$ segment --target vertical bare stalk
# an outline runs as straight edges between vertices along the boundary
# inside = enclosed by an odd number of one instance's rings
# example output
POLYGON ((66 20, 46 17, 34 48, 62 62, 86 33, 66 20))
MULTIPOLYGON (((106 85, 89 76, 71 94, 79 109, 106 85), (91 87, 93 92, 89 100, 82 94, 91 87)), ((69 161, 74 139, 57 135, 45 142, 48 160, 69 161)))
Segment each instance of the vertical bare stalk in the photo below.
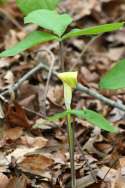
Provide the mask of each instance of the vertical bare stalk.
POLYGON ((59 49, 60 53, 59 51, 60 62, 60 66, 62 70, 62 72, 64 72, 64 68, 65 70, 64 65, 64 60, 63 53, 64 55, 63 50, 63 42, 61 40, 59 43, 59 49))
POLYGON ((74 142, 74 137, 75 139, 74 132, 74 128, 72 127, 71 120, 71 115, 69 112, 67 116, 68 128, 68 138, 69 146, 70 158, 71 172, 71 188, 76 188, 76 178, 75 169, 74 154, 74 147, 75 149, 74 142))

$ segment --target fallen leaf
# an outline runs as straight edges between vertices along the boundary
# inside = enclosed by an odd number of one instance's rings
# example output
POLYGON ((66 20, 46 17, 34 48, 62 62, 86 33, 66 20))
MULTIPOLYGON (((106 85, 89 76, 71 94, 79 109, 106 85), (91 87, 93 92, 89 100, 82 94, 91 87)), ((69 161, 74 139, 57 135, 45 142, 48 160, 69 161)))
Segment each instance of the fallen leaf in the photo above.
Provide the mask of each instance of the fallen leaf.
POLYGON ((23 147, 19 147, 12 152, 6 156, 6 157, 9 162, 11 162, 12 157, 14 157, 17 162, 17 163, 21 161, 23 159, 24 155, 29 154, 36 151, 37 148, 36 147, 32 148, 23 147))
POLYGON ((7 184, 8 186, 9 181, 8 177, 2 173, 0 173, 0 188, 6 188, 7 184))
POLYGON ((43 137, 36 137, 26 136, 22 136, 20 139, 20 143, 24 145, 26 145, 30 147, 34 147, 41 148, 45 147, 47 144, 48 140, 43 137))
POLYGON ((14 84, 14 76, 12 72, 12 71, 9 70, 9 72, 8 70, 5 76, 4 75, 5 83, 10 85, 14 84))
POLYGON ((15 177, 11 178, 9 183, 6 188, 27 188, 27 186, 29 183, 28 178, 25 176, 23 175, 19 177, 15 177))
POLYGON ((8 125, 12 127, 13 126, 17 126, 29 129, 30 128, 31 128, 30 122, 29 121, 25 113, 25 112, 20 105, 16 102, 15 102, 11 104, 5 104, 5 110, 4 108, 5 116, 6 120, 8 125))
POLYGON ((33 174, 36 174, 41 175, 42 171, 45 170, 52 165, 54 161, 53 159, 43 155, 37 154, 31 154, 33 155, 29 155, 25 157, 19 165, 22 170, 29 172, 33 174))
POLYGON ((14 128, 9 128, 5 130, 4 131, 4 139, 9 140, 7 139, 15 140, 19 138, 20 138, 23 133, 23 129, 20 127, 16 127, 14 128))

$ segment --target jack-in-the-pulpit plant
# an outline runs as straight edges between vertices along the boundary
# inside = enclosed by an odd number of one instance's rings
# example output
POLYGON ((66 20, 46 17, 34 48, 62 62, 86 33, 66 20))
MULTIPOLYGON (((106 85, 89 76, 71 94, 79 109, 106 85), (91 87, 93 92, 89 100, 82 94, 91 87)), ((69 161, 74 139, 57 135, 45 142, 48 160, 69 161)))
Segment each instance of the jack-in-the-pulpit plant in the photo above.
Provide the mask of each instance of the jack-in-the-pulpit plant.
POLYGON ((73 89, 75 89, 77 85, 77 72, 66 72, 62 73, 59 73, 58 76, 61 80, 63 82, 64 90, 64 100, 66 108, 66 109, 64 112, 56 114, 47 118, 48 121, 56 121, 62 118, 66 117, 67 119, 68 137, 69 146, 70 156, 71 174, 71 186, 72 188, 76 188, 76 181, 75 172, 74 155, 74 129, 72 123, 72 118, 73 116, 77 116, 78 118, 82 118, 86 120, 91 123, 91 124, 96 126, 109 132, 114 132, 114 133, 118 131, 118 129, 116 128, 101 115, 91 110, 87 109, 79 110, 71 109, 72 93, 73 89))

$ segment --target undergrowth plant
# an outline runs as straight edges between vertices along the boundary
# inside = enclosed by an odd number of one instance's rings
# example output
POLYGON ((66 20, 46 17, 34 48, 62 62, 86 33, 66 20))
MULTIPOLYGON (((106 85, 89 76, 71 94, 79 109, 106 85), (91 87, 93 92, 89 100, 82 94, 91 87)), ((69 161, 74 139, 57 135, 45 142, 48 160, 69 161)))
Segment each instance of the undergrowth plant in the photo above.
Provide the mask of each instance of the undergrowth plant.
POLYGON ((113 125, 109 122, 101 115, 100 114, 88 109, 77 110, 75 109, 71 109, 72 92, 77 86, 77 72, 66 72, 62 73, 59 73, 58 76, 62 81, 63 82, 64 90, 64 100, 66 108, 66 109, 64 112, 58 113, 52 116, 47 117, 47 121, 52 121, 54 122, 66 117, 67 118, 68 134, 68 139, 70 156, 71 174, 71 186, 72 188, 76 188, 76 181, 75 172, 74 155, 74 141, 75 143, 74 136, 74 130, 72 122, 72 117, 75 116, 86 120, 92 124, 100 128, 109 132, 115 133, 119 130, 117 128, 113 127, 113 125))
MULTIPOLYGON (((30 33, 21 41, 11 48, 4 51, 0 53, 0 57, 4 57, 13 56, 26 50, 34 46, 50 41, 57 41, 61 44, 62 41, 67 40, 71 38, 82 36, 86 36, 97 35, 102 33, 114 31, 119 29, 123 27, 124 22, 118 23, 120 22, 114 23, 104 24, 102 25, 79 29, 80 28, 75 28, 68 32, 67 31, 67 27, 73 22, 72 17, 68 14, 60 13, 55 10, 59 0, 38 1, 34 0, 28 0, 24 2, 24 0, 17 0, 18 5, 25 15, 24 19, 24 23, 27 24, 32 23, 37 25, 41 28, 30 33), (32 3, 30 7, 28 3, 32 3)), ((66 109, 64 112, 56 114, 52 116, 47 118, 47 121, 56 121, 62 118, 66 117, 67 119, 69 144, 70 152, 71 169, 72 181, 72 188, 76 187, 75 175, 74 154, 74 134, 72 124, 72 117, 75 116, 79 118, 83 118, 90 122, 91 124, 99 127, 100 128, 110 132, 117 132, 117 129, 101 115, 91 110, 87 109, 77 110, 75 109, 71 109, 72 91, 76 88, 77 84, 77 72, 66 72, 58 74, 58 77, 62 80, 64 87, 64 98, 66 109)), ((125 62, 121 61, 118 65, 111 70, 108 74, 101 79, 100 86, 103 88, 108 88, 115 89, 125 87, 125 78, 124 74, 125 66, 125 62)))

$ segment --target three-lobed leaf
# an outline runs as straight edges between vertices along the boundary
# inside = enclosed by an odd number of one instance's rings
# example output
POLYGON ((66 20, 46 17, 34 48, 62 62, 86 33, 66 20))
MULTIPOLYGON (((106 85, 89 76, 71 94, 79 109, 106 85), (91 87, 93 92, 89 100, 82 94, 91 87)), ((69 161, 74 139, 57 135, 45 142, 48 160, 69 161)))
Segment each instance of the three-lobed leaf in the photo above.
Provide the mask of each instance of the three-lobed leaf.
POLYGON ((125 88, 125 60, 120 60, 122 61, 118 62, 118 64, 117 64, 103 76, 100 82, 100 87, 106 89, 116 89, 125 88))
POLYGON ((124 23, 125 22, 120 22, 122 23, 113 23, 100 25, 87 28, 83 29, 74 29, 68 33, 63 36, 63 39, 71 38, 80 36, 89 35, 97 35, 102 33, 114 31, 119 29, 123 27, 124 23))
POLYGON ((117 128, 113 127, 113 125, 102 116, 102 115, 91 110, 86 109, 84 110, 72 110, 71 113, 73 115, 77 116, 77 117, 85 119, 93 125, 94 125, 100 128, 109 132, 116 132, 118 131, 117 128))
POLYGON ((27 23, 33 23, 38 25, 41 26, 41 27, 51 31, 57 35, 60 36, 62 36, 66 29, 68 25, 72 22, 72 18, 67 14, 59 14, 55 11, 53 11, 45 9, 39 9, 41 10, 36 10, 30 13, 24 18, 24 22, 27 23))
POLYGON ((16 0, 16 2, 18 6, 25 15, 26 15, 31 12, 38 9, 48 9, 52 10, 56 9, 57 6, 60 1, 61 0, 16 0))
POLYGON ((30 48, 41 43, 48 42, 46 41, 56 40, 57 38, 56 36, 51 34, 39 31, 34 31, 32 32, 28 35, 21 41, 19 42, 11 48, 6 50, 1 53, 0 52, 0 57, 14 56, 15 55, 24 51, 25 50, 30 48))

